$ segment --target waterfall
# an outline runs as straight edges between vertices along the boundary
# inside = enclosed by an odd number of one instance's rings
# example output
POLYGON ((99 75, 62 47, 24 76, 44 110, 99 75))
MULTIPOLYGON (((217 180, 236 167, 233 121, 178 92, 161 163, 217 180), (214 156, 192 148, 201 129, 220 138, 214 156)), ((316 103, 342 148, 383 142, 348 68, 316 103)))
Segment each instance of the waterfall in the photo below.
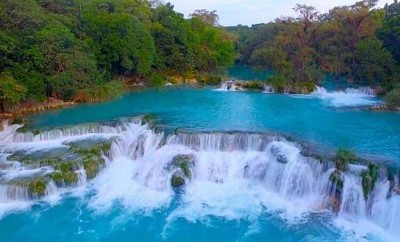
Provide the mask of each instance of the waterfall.
MULTIPOLYGON (((264 208, 280 211, 287 218, 301 216, 310 212, 331 211, 337 217, 353 223, 362 220, 368 221, 393 234, 398 234, 400 230, 399 224, 395 221, 400 215, 399 177, 389 180, 386 174, 381 174, 370 196, 365 200, 360 173, 367 167, 353 166, 339 174, 343 179, 342 188, 332 182, 330 178, 335 169, 331 163, 304 155, 304 146, 280 136, 263 133, 233 132, 198 133, 192 132, 178 132, 172 135, 157 131, 147 124, 142 124, 141 119, 133 119, 110 125, 79 126, 63 129, 48 130, 36 135, 32 138, 17 138, 23 135, 17 134, 8 127, 3 132, 13 133, 6 143, 0 146, 0 202, 0 214, 4 213, 4 204, 8 204, 5 209, 12 210, 8 205, 18 202, 30 203, 32 199, 27 188, 9 182, 26 177, 34 177, 49 174, 53 170, 46 168, 33 169, 21 162, 19 167, 12 168, 5 165, 10 150, 26 149, 31 144, 46 149, 49 141, 66 145, 75 140, 94 138, 93 134, 108 138, 112 142, 111 149, 104 156, 106 168, 92 181, 88 181, 86 172, 83 166, 77 170, 78 180, 77 186, 84 187, 89 183, 95 194, 89 201, 89 206, 98 209, 109 209, 115 201, 130 209, 152 209, 168 205, 174 196, 173 178, 181 183, 183 205, 177 208, 172 217, 201 215, 228 216, 239 219, 249 209, 256 214, 264 208)), ((62 187, 58 187, 51 179, 46 186, 45 196, 62 192, 62 187)))
POLYGON ((22 127, 22 125, 17 125, 19 124, 14 125, 10 125, 8 124, 8 120, 4 120, 6 121, 2 121, 3 131, 0 131, 0 145, 4 145, 9 143, 13 141, 15 136, 18 129, 22 127))
POLYGON ((266 85, 266 83, 263 87, 264 93, 275 93, 276 91, 275 87, 271 85, 266 85))
POLYGON ((380 101, 376 99, 375 95, 375 91, 369 87, 351 88, 344 89, 346 90, 328 92, 325 88, 316 86, 315 91, 310 94, 313 96, 328 102, 333 106, 337 107, 356 106, 369 106, 374 105, 380 102, 380 101))
POLYGON ((231 80, 227 81, 221 83, 219 88, 215 89, 215 91, 232 91, 234 92, 239 90, 239 91, 243 90, 238 86, 236 85, 235 81, 231 80))

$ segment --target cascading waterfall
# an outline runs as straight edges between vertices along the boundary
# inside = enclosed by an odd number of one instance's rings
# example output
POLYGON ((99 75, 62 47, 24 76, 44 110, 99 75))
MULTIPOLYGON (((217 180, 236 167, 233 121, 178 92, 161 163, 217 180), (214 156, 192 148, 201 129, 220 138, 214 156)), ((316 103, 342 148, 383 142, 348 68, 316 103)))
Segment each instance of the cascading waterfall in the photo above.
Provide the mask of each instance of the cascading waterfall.
POLYGON ((237 91, 242 89, 236 85, 235 81, 231 80, 227 81, 225 81, 221 83, 219 88, 215 89, 217 91, 237 91))
POLYGON ((264 93, 275 93, 276 91, 275 87, 274 86, 265 84, 263 87, 264 93))
MULTIPOLYGON (((342 173, 343 186, 340 190, 332 183, 330 176, 334 171, 333 164, 304 155, 303 146, 278 135, 239 132, 229 133, 204 133, 182 132, 168 135, 153 130, 149 124, 142 124, 142 119, 138 118, 110 125, 99 125, 83 126, 46 131, 36 135, 17 133, 17 126, 8 126, 0 135, 8 140, 0 145, 0 209, 9 209, 12 202, 31 202, 33 198, 26 187, 10 182, 6 175, 14 172, 13 179, 40 175, 45 176, 53 171, 50 169, 31 174, 23 173, 23 169, 28 169, 24 161, 18 161, 20 166, 6 167, 7 156, 15 152, 30 151, 29 147, 34 146, 49 149, 48 145, 44 146, 39 144, 51 141, 54 146, 64 145, 69 147, 71 143, 86 140, 106 139, 112 142, 109 151, 103 154, 104 168, 90 184, 95 194, 90 200, 90 206, 100 209, 109 209, 114 200, 131 209, 151 209, 168 204, 174 195, 174 187, 183 187, 183 205, 171 214, 171 218, 190 215, 238 216, 248 209, 256 212, 263 208, 281 210, 288 216, 302 216, 307 213, 331 210, 339 218, 355 223, 359 220, 366 220, 398 236, 400 232, 399 223, 394 222, 400 213, 399 181, 397 177, 389 181, 386 174, 381 174, 371 195, 365 198, 360 174, 366 167, 354 167, 342 173)), ((90 174, 88 165, 81 164, 76 171, 78 178, 77 186, 86 186, 90 174)), ((62 191, 54 176, 49 176, 44 197, 62 191)))
POLYGON ((368 87, 352 88, 348 88, 344 90, 339 91, 335 91, 329 92, 323 87, 316 86, 315 91, 310 94, 320 99, 328 101, 332 105, 336 107, 349 106, 367 106, 374 105, 380 102, 375 98, 375 92, 372 88, 368 87))

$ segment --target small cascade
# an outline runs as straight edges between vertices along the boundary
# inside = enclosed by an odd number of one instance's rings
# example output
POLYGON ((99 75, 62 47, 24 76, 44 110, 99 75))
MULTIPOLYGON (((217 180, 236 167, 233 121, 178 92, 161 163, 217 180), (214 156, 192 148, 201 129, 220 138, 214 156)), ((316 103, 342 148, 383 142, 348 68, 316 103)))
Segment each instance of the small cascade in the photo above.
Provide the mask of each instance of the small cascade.
POLYGON ((375 96, 375 90, 370 87, 361 87, 357 88, 347 88, 345 89, 345 93, 350 94, 358 94, 371 96, 375 96))
POLYGON ((27 187, 16 186, 4 185, 0 185, 0 203, 3 203, 15 201, 29 201, 31 198, 27 187))
POLYGON ((69 128, 46 130, 48 131, 43 131, 36 135, 30 132, 22 133, 16 133, 13 141, 18 143, 48 141, 60 139, 65 139, 69 137, 73 137, 86 135, 105 134, 119 134, 124 131, 122 126, 115 127, 104 125, 83 125, 79 126, 69 128))
POLYGON ((234 80, 229 80, 221 83, 219 88, 215 89, 217 91, 237 91, 239 90, 240 92, 241 88, 238 86, 237 86, 234 80))
POLYGON ((167 137, 166 144, 171 145, 184 145, 196 150, 208 150, 229 151, 240 150, 249 151, 251 150, 256 151, 260 151, 264 149, 271 141, 275 140, 284 139, 282 137, 274 136, 263 134, 239 133, 232 134, 226 133, 178 133, 178 134, 167 137))
POLYGON ((344 185, 342 194, 342 198, 340 211, 339 216, 344 216, 348 219, 359 219, 364 217, 366 212, 364 196, 362 189, 361 178, 359 175, 350 174, 346 174, 344 178, 344 185))
POLYGON ((7 120, 4 121, 2 121, 3 131, 0 131, 0 145, 4 145, 13 142, 18 129, 22 127, 22 125, 17 124, 13 125, 9 125, 7 120))
POLYGON ((375 96, 375 92, 372 88, 368 87, 352 88, 348 88, 344 90, 339 91, 335 91, 329 92, 323 87, 316 86, 315 91, 311 93, 311 95, 320 99, 327 101, 332 105, 336 107, 357 106, 370 106, 379 103, 375 96))
POLYGON ((263 87, 264 93, 276 93, 276 90, 274 86, 265 84, 263 87))

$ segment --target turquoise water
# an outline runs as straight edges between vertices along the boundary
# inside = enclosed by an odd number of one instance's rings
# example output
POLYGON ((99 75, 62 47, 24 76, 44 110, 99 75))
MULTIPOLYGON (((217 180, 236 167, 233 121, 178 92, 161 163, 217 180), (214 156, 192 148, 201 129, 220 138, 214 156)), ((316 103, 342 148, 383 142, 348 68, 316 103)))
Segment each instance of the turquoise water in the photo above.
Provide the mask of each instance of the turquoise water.
POLYGON ((93 104, 86 104, 71 108, 29 116, 30 125, 41 128, 102 121, 145 114, 155 114, 159 119, 160 123, 172 128, 190 129, 199 131, 204 130, 233 131, 231 130, 262 131, 284 133, 324 149, 333 150, 340 148, 347 148, 368 156, 376 157, 380 160, 400 161, 400 114, 392 112, 372 112, 356 106, 334 106, 329 100, 310 97, 305 97, 245 92, 217 92, 210 89, 172 88, 170 89, 150 90, 131 93, 119 99, 107 103, 93 104))
POLYGON ((328 237, 330 241, 351 241, 351 236, 341 233, 331 225, 325 223, 322 215, 316 215, 306 220, 290 224, 278 216, 265 211, 253 217, 245 217, 238 219, 233 219, 214 217, 203 218, 192 222, 184 217, 171 219, 170 215, 179 204, 179 198, 168 207, 149 212, 129 212, 115 204, 111 212, 101 213, 91 211, 84 199, 72 198, 65 198, 62 203, 52 207, 36 205, 29 213, 11 215, 0 221, 1 232, 0 241, 109 241, 245 241, 325 241, 328 237))
MULTIPOLYGON (((37 202, 24 210, 12 211, 0 219, 0 241, 214 241, 361 241, 365 240, 384 241, 392 237, 376 236, 382 232, 374 227, 369 232, 370 224, 362 221, 349 224, 334 218, 330 212, 308 212, 298 215, 303 199, 291 201, 282 200, 273 194, 264 192, 260 184, 241 180, 230 180, 228 175, 224 184, 207 183, 200 180, 185 189, 175 190, 171 194, 165 191, 154 193, 137 186, 138 182, 133 180, 134 163, 122 159, 106 169, 100 177, 85 187, 61 193, 60 197, 37 202)), ((84 123, 105 121, 146 114, 156 115, 159 123, 169 129, 179 129, 199 131, 257 131, 287 134, 324 151, 332 152, 341 147, 352 149, 362 155, 378 161, 389 161, 395 164, 400 163, 400 114, 392 112, 371 112, 365 106, 381 102, 378 98, 340 93, 315 94, 306 96, 266 94, 257 92, 219 92, 209 88, 181 88, 154 89, 130 93, 118 99, 106 103, 88 104, 28 116, 30 127, 45 129, 61 126, 71 126, 84 123)), ((204 160, 211 162, 209 169, 214 169, 213 159, 225 162, 230 154, 200 153, 204 160)), ((165 150, 161 157, 156 151, 148 160, 162 159, 170 150, 165 150)), ((243 152, 230 156, 232 160, 239 159, 251 154, 243 152)), ((216 171, 235 169, 234 164, 219 167, 216 171)))

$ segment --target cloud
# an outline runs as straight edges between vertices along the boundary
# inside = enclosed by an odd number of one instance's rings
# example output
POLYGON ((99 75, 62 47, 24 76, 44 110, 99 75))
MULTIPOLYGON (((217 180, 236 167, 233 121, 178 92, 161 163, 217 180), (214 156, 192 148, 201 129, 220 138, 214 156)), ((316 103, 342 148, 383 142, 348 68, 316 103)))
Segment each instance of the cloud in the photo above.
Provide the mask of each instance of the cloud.
MULTIPOLYGON (((358 1, 350 0, 294 0, 169 0, 175 7, 176 11, 183 13, 187 16, 191 13, 198 9, 216 10, 220 17, 220 24, 227 26, 241 24, 248 25, 265 22, 268 22, 282 16, 293 16, 294 14, 292 9, 296 3, 302 3, 314 6, 321 12, 325 12, 336 6, 351 5, 358 1)), ((384 6, 384 4, 393 2, 393 0, 379 0, 379 6, 384 6)))

